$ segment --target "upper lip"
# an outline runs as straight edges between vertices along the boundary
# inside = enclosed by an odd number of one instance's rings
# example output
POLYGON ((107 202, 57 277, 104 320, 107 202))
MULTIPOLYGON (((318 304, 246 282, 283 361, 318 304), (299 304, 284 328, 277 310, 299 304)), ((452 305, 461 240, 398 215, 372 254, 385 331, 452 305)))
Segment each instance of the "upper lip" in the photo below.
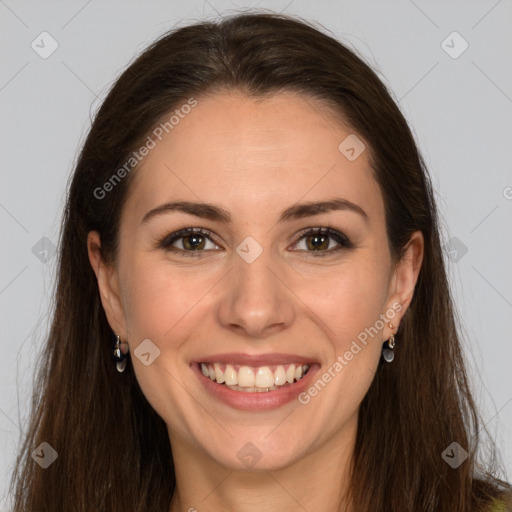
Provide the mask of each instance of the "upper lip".
POLYGON ((239 353, 224 353, 220 354, 215 354, 206 356, 193 360, 192 363, 216 363, 242 365, 257 367, 292 363, 297 363, 308 364, 314 363, 318 362, 310 357, 299 356, 293 354, 277 353, 273 353, 254 355, 239 353))

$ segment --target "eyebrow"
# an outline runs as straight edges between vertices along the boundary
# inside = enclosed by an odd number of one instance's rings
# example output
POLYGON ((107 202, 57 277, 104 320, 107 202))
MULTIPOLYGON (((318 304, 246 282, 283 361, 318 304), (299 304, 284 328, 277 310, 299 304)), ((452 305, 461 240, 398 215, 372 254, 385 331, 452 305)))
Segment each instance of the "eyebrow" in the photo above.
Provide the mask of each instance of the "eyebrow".
MULTIPOLYGON (((145 224, 151 219, 157 216, 171 212, 178 211, 196 216, 202 218, 225 223, 230 223, 232 219, 231 214, 226 210, 214 204, 185 201, 176 201, 163 204, 147 212, 142 219, 141 224, 145 224)), ((359 206, 352 202, 342 198, 336 198, 329 200, 296 204, 282 211, 280 216, 278 222, 291 221, 332 211, 342 210, 349 211, 356 213, 363 217, 364 221, 368 223, 369 219, 367 213, 359 206)))

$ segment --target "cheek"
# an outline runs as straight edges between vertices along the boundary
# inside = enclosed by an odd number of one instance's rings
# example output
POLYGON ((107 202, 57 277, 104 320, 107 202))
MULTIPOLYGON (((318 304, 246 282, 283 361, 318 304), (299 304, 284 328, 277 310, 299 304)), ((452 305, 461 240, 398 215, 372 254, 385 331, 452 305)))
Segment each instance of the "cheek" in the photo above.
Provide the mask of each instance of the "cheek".
MULTIPOLYGON (((324 418, 326 423, 331 423, 333 429, 342 424, 357 411, 357 407, 367 392, 375 375, 382 348, 382 329, 384 324, 379 315, 383 314, 387 288, 387 277, 376 264, 362 258, 332 275, 327 288, 321 293, 317 293, 310 307, 320 316, 329 329, 325 330, 332 348, 327 364, 318 378, 329 382, 321 393, 323 399, 317 403, 318 411, 329 411, 329 416, 324 418)), ((324 388, 319 384, 318 389, 324 388)))
POLYGON ((308 304, 311 308, 323 321, 330 336, 334 337, 341 349, 346 343, 350 344, 351 339, 357 337, 359 333, 374 325, 383 311, 387 289, 387 282, 385 274, 379 271, 379 267, 372 264, 364 264, 364 257, 350 263, 313 282, 307 282, 306 286, 308 290, 304 289, 302 295, 309 297, 308 304))
POLYGON ((124 288, 126 298, 125 305, 125 312, 128 329, 137 340, 147 338, 158 340, 163 340, 176 323, 185 316, 195 296, 199 299, 198 291, 180 276, 179 271, 171 270, 165 263, 153 261, 143 256, 133 258, 128 264, 129 271, 125 273, 124 288))

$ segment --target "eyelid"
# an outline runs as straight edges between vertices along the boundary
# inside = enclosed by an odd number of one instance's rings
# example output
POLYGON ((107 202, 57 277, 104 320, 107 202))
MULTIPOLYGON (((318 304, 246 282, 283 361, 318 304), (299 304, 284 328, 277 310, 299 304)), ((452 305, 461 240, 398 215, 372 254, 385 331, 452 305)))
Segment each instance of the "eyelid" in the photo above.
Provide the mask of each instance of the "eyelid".
MULTIPOLYGON (((194 234, 198 234, 203 236, 209 239, 216 245, 220 246, 222 245, 215 240, 216 236, 213 232, 205 228, 188 227, 169 233, 158 239, 157 246, 164 249, 168 250, 172 250, 172 244, 176 241, 186 237, 187 235, 194 234)), ((177 252, 196 253, 207 252, 209 251, 184 251, 180 249, 174 248, 177 252)))
MULTIPOLYGON (((334 254, 343 249, 349 249, 355 246, 348 237, 341 231, 328 225, 323 226, 311 227, 303 229, 294 235, 295 242, 291 245, 296 245, 308 235, 327 235, 337 243, 338 247, 324 251, 316 251, 292 250, 298 252, 305 253, 314 257, 334 254)), ((201 254, 211 252, 212 250, 187 251, 171 246, 174 242, 191 234, 198 234, 207 238, 216 245, 222 247, 222 245, 216 241, 216 236, 211 230, 204 228, 192 227, 188 227, 170 233, 159 239, 157 246, 167 251, 183 254, 187 256, 200 256, 201 254)))
POLYGON ((325 225, 320 227, 313 227, 305 228, 295 235, 297 238, 297 242, 306 236, 310 234, 321 234, 328 235, 335 239, 339 238, 348 246, 353 244, 346 234, 339 230, 328 225, 325 225))

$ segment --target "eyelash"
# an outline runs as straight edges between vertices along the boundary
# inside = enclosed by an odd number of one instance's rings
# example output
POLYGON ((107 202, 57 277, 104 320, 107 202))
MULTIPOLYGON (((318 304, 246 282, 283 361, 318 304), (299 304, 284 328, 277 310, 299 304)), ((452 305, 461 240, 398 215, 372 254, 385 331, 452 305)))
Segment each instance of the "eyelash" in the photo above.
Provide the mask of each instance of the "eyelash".
MULTIPOLYGON (((310 253, 311 257, 323 257, 337 253, 344 249, 351 249, 355 245, 342 233, 329 227, 323 227, 321 228, 309 228, 299 233, 299 237, 295 245, 308 236, 313 235, 327 235, 338 243, 338 247, 324 251, 298 251, 310 253)), ((212 238, 212 232, 206 229, 200 228, 186 228, 166 235, 158 241, 158 247, 176 253, 180 253, 184 256, 189 257, 198 257, 206 250, 191 251, 187 251, 173 247, 172 243, 191 234, 196 234, 204 236, 217 245, 219 245, 212 238)))

